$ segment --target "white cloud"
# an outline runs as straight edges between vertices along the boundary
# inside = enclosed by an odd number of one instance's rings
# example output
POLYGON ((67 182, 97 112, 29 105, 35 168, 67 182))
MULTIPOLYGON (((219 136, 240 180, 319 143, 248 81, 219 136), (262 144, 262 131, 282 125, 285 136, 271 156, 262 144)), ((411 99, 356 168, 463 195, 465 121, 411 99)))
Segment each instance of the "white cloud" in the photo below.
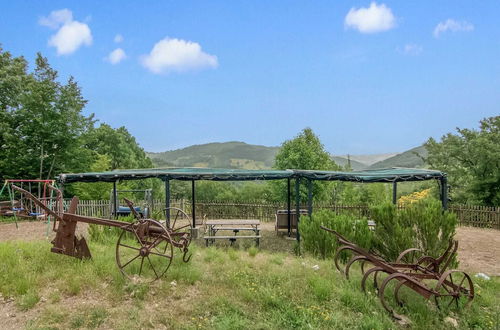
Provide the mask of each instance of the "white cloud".
POLYGON ((127 57, 125 52, 123 49, 119 48, 118 48, 114 50, 104 59, 114 65, 119 63, 127 57))
POLYGON ((87 24, 74 20, 71 10, 65 9, 56 11, 53 11, 48 17, 44 17, 39 20, 39 24, 58 30, 55 34, 51 36, 48 42, 48 45, 56 48, 58 55, 67 55, 74 52, 83 45, 90 46, 93 40, 90 28, 87 24))
POLYGON ((121 34, 117 34, 114 38, 114 42, 117 43, 121 43, 124 39, 122 35, 121 34))
POLYGON ((214 68, 218 66, 218 61, 216 56, 208 54, 202 51, 201 47, 198 43, 174 38, 164 38, 155 44, 153 48, 149 54, 142 56, 141 61, 143 65, 152 72, 156 74, 174 72, 182 72, 192 70, 207 68, 214 68))
POLYGON ((415 44, 406 44, 405 46, 401 48, 399 46, 397 50, 402 54, 409 55, 411 55, 415 56, 421 54, 423 50, 423 47, 419 45, 415 44))
POLYGON ((352 7, 346 16, 344 21, 345 27, 355 29, 362 33, 375 33, 389 30, 396 26, 396 20, 390 8, 389 8, 384 4, 377 5, 377 2, 372 2, 368 8, 362 7, 358 9, 352 7))
POLYGON ((53 29, 56 29, 62 25, 70 22, 73 20, 73 16, 71 11, 67 9, 62 9, 60 10, 52 11, 49 16, 45 17, 41 17, 39 20, 39 24, 43 26, 46 26, 53 29))
POLYGON ((441 33, 449 31, 453 32, 466 31, 473 31, 474 29, 474 25, 468 22, 464 21, 457 21, 452 19, 448 19, 444 22, 440 22, 435 28, 433 32, 434 36, 434 37, 438 38, 439 37, 441 33))

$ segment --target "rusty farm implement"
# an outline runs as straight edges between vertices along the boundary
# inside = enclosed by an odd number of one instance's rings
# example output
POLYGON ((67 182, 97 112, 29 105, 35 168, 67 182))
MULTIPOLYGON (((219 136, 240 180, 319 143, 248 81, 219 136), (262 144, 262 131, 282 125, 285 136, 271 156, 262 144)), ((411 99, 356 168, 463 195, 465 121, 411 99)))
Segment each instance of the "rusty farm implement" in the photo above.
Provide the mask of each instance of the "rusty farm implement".
POLYGON ((402 288, 407 288, 426 299, 434 298, 436 305, 439 309, 457 308, 465 308, 471 303, 474 297, 474 287, 470 276, 465 272, 454 269, 447 269, 455 256, 458 246, 457 241, 450 241, 448 247, 440 257, 434 258, 430 256, 416 256, 420 249, 414 248, 408 249, 402 252, 395 262, 387 262, 383 257, 362 248, 350 241, 334 230, 321 226, 322 229, 335 235, 340 245, 336 250, 334 261, 336 268, 348 278, 351 266, 358 261, 361 265, 362 279, 361 286, 366 293, 366 282, 372 274, 374 286, 378 291, 378 295, 383 307, 397 319, 402 319, 401 315, 397 313, 394 307, 401 308, 405 306, 405 301, 402 288), (349 253, 353 255, 347 262, 343 269, 339 261, 342 253, 349 253), (392 290, 392 299, 386 298, 386 292, 392 290), (383 275, 386 278, 380 279, 383 275))
POLYGON ((191 256, 188 249, 191 242, 192 227, 188 217, 181 209, 173 208, 166 209, 166 219, 165 223, 152 219, 143 218, 135 209, 131 201, 125 200, 135 218, 131 223, 122 221, 76 215, 78 197, 73 197, 66 212, 64 209, 62 192, 52 186, 47 187, 56 194, 56 205, 51 209, 29 192, 13 184, 13 189, 24 194, 49 216, 53 217, 53 231, 56 233, 51 251, 55 253, 63 254, 81 259, 91 258, 91 254, 86 241, 84 237, 77 237, 76 233, 77 223, 84 223, 112 227, 121 229, 116 245, 116 263, 122 274, 128 278, 143 277, 148 281, 153 281, 162 277, 170 267, 174 256, 174 250, 179 249, 183 254, 182 258, 184 262, 188 262, 191 256))

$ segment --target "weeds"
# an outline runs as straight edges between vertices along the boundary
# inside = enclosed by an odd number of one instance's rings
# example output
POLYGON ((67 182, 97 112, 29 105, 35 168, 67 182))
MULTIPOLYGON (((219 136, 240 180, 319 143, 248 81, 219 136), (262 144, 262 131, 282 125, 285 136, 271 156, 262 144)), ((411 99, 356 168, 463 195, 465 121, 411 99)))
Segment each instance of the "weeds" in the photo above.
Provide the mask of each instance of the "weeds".
MULTIPOLYGON (((298 259, 291 254, 271 253, 257 249, 207 248, 193 247, 193 259, 188 263, 182 262, 181 255, 177 253, 165 277, 151 285, 126 281, 116 267, 114 260, 114 243, 90 243, 95 258, 88 262, 50 253, 50 245, 46 242, 0 243, 0 292, 5 297, 13 297, 20 313, 30 309, 38 311, 37 316, 25 325, 30 329, 51 328, 103 328, 126 329, 134 328, 215 329, 277 329, 308 328, 331 329, 342 328, 375 329, 398 328, 396 324, 382 307, 374 291, 365 295, 360 289, 360 268, 353 268, 350 282, 343 278, 334 268, 330 260, 317 259, 306 255, 298 259), (315 271, 311 266, 317 264, 320 268, 315 271)), ((442 329, 448 325, 442 320, 449 315, 457 320, 460 328, 493 328, 498 323, 500 280, 494 276, 491 281, 475 280, 476 297, 470 309, 448 314, 437 310, 432 304, 409 293, 405 314, 412 322, 411 327, 417 329, 442 329)))

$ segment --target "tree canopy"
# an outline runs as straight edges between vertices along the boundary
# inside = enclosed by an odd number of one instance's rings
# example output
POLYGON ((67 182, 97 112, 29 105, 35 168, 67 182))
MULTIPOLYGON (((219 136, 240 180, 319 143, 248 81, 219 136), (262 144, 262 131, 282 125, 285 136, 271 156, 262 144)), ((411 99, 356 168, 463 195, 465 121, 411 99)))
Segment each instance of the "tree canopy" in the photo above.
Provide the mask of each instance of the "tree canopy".
POLYGON ((426 142, 425 146, 429 153, 427 161, 432 167, 448 173, 451 187, 451 197, 456 202, 480 204, 495 206, 500 205, 500 116, 482 119, 478 130, 457 128, 457 134, 449 133, 443 136, 439 142, 431 138, 426 142))
POLYGON ((35 179, 49 179, 62 172, 83 172, 95 169, 106 170, 121 168, 145 168, 152 167, 152 162, 125 127, 115 129, 104 123, 97 125, 93 115, 84 115, 83 111, 87 102, 82 95, 81 89, 73 77, 69 77, 64 84, 59 81, 57 71, 51 68, 46 58, 38 52, 33 72, 29 72, 28 64, 24 57, 14 57, 8 52, 0 48, 0 179, 12 178, 35 179))

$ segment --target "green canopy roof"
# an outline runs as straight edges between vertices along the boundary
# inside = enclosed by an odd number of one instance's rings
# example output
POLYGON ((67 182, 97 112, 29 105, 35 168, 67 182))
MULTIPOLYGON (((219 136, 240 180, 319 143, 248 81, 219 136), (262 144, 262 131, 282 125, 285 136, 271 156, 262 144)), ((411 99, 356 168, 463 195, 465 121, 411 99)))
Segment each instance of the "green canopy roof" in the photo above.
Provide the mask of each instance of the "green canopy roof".
POLYGON ((387 169, 370 170, 347 172, 307 170, 294 170, 295 174, 301 177, 314 180, 341 181, 366 182, 390 182, 413 181, 418 181, 435 179, 439 179, 447 175, 443 172, 432 170, 409 168, 389 168, 387 169))
POLYGON ((231 169, 199 168, 160 168, 156 169, 137 169, 117 170, 105 172, 95 172, 71 174, 60 174, 57 178, 60 183, 83 182, 113 182, 117 180, 136 180, 150 178, 185 180, 203 180, 226 181, 264 180, 269 180, 284 179, 293 176, 294 172, 287 170, 253 170, 231 169))
POLYGON ((61 183, 84 182, 113 182, 119 180, 136 180, 150 178, 185 180, 241 181, 252 180, 273 180, 291 178, 305 178, 315 180, 367 182, 386 182, 417 181, 434 179, 438 179, 447 175, 443 172, 431 170, 406 168, 396 168, 349 172, 306 170, 253 170, 231 169, 199 168, 162 168, 158 169, 137 169, 117 170, 105 172, 94 172, 70 174, 60 174, 56 179, 61 183))

